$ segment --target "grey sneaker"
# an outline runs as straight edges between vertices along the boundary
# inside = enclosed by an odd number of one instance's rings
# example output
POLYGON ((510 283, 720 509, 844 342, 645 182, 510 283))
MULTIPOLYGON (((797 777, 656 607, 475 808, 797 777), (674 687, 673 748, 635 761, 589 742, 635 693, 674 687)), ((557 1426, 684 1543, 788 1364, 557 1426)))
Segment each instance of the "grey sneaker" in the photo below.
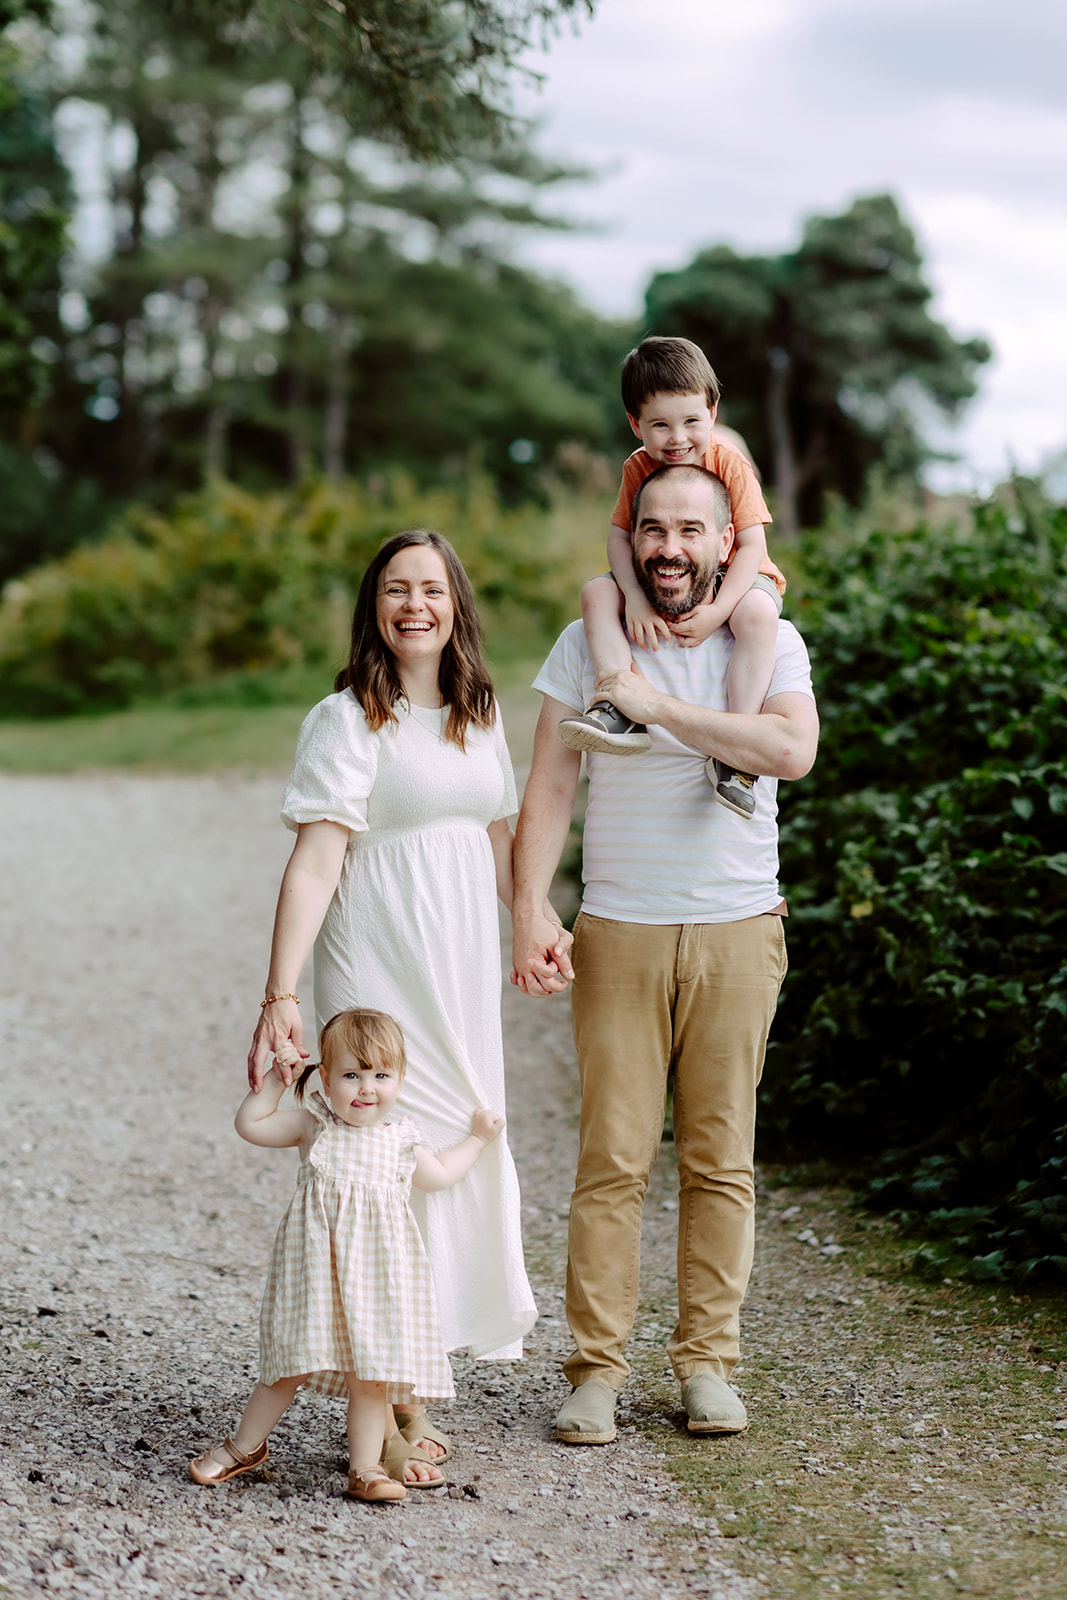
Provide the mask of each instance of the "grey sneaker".
POLYGON ((645 726, 633 722, 608 701, 595 702, 584 714, 563 718, 558 725, 559 737, 568 748, 579 751, 619 755, 634 755, 643 753, 650 748, 651 740, 645 726))
POLYGON ((603 1379, 591 1378, 574 1389, 559 1411, 556 1421, 556 1436, 560 1441, 575 1444, 605 1444, 613 1441, 617 1435, 614 1417, 617 1394, 603 1379))
POLYGON ((705 771, 713 787, 716 799, 725 807, 746 820, 752 819, 756 802, 755 792, 756 776, 738 771, 712 757, 705 763, 705 771))
POLYGON ((744 1431, 748 1425, 747 1412, 740 1398, 725 1380, 710 1372, 699 1372, 682 1383, 682 1403, 686 1412, 688 1430, 697 1433, 730 1433, 744 1431))

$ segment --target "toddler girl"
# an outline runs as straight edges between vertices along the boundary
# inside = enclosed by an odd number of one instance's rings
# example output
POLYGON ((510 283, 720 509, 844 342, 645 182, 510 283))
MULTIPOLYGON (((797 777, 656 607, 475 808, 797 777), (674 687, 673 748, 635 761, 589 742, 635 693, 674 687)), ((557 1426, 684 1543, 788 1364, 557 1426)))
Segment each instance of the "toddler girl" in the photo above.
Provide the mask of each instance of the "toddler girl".
MULTIPOLYGON (((297 1189, 275 1239, 260 1320, 261 1374, 234 1435, 189 1464, 190 1476, 199 1484, 218 1484, 261 1465, 268 1457, 267 1438, 302 1384, 348 1398, 349 1495, 364 1501, 393 1501, 405 1499, 405 1487, 380 1467, 390 1405, 452 1397, 452 1374, 440 1335, 428 1261, 407 1199, 411 1184, 430 1192, 458 1183, 504 1126, 502 1117, 487 1109, 475 1111, 467 1139, 438 1155, 425 1149, 410 1118, 389 1119, 406 1070, 400 1025, 381 1011, 363 1009, 340 1012, 321 1031, 321 1066, 307 1065, 294 1087, 302 1108, 279 1108, 284 1092, 279 1066, 298 1064, 277 1056, 259 1094, 248 1094, 236 1114, 235 1129, 248 1142, 266 1147, 297 1147, 301 1156, 297 1189), (325 1093, 305 1097, 307 1081, 318 1069, 325 1093)), ((439 1471, 418 1486, 441 1484, 439 1471)))

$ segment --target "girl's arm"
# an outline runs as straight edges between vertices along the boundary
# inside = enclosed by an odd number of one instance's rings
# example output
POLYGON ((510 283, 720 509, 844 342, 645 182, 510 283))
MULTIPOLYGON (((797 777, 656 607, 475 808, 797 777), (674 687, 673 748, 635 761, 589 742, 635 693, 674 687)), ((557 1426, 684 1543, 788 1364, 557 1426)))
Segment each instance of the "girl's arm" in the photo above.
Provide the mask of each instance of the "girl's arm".
MULTIPOLYGON (((326 820, 300 825, 294 849, 284 872, 276 910, 270 965, 265 995, 293 994, 302 968, 336 889, 349 839, 348 827, 326 820)), ((290 1040, 303 1059, 307 1057, 299 1009, 292 1000, 277 1000, 262 1010, 248 1057, 248 1080, 253 1093, 259 1092, 268 1055, 278 1053, 290 1040)), ((284 1063, 282 1070, 285 1086, 292 1082, 292 1067, 284 1063)))
POLYGON ((607 550, 610 568, 624 597, 626 629, 632 643, 654 650, 658 648, 658 634, 669 638, 670 630, 667 623, 655 611, 638 583, 633 564, 632 540, 630 533, 613 523, 608 533, 607 550))
POLYGON ((239 1107, 234 1120, 235 1130, 245 1141, 258 1146, 272 1148, 287 1148, 301 1145, 310 1140, 316 1129, 315 1120, 307 1110, 293 1108, 279 1109, 286 1086, 277 1068, 273 1066, 264 1077, 261 1092, 250 1091, 239 1107))
POLYGON ((498 1137, 504 1126, 504 1118, 489 1109, 481 1109, 472 1116, 470 1135, 458 1144, 440 1153, 433 1153, 420 1146, 416 1151, 416 1163, 412 1181, 414 1186, 427 1193, 450 1188, 470 1171, 487 1143, 498 1137))
POLYGON ((723 576, 723 580, 715 599, 696 608, 688 616, 671 625, 671 633, 696 645, 729 620, 734 608, 751 587, 767 554, 764 527, 758 524, 735 533, 733 557, 723 576))

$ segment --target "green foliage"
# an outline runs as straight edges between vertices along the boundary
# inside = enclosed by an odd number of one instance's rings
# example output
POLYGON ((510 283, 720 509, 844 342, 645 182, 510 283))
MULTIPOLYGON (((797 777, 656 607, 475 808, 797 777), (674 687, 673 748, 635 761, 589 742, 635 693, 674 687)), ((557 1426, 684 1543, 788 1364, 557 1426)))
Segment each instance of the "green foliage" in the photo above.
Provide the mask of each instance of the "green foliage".
POLYGON ((952 416, 975 391, 974 371, 991 353, 982 340, 957 341, 929 312, 930 295, 915 237, 888 194, 859 199, 842 216, 810 218, 798 249, 778 257, 744 257, 724 246, 702 251, 684 270, 656 275, 647 294, 648 326, 657 333, 686 335, 701 345, 728 382, 723 398, 730 424, 739 428, 774 482, 780 519, 786 532, 821 521, 828 490, 860 504, 875 465, 911 479, 927 455, 918 420, 924 403, 952 416))
POLYGON ((283 0, 164 0, 163 14, 205 32, 221 26, 254 56, 265 46, 298 48, 309 68, 338 76, 348 115, 357 129, 372 127, 424 158, 453 152, 472 132, 499 137, 513 130, 507 100, 507 81, 531 43, 565 18, 593 12, 592 0, 403 0, 360 0, 359 8, 335 2, 331 7, 283 0))
POLYGON ((42 404, 49 390, 49 362, 59 353, 52 340, 58 331, 59 263, 66 244, 66 175, 58 161, 52 139, 50 109, 23 54, 0 35, 0 419, 10 427, 42 404))
POLYGON ((506 511, 483 482, 457 491, 424 494, 398 476, 377 492, 316 484, 259 498, 220 480, 179 503, 170 517, 136 507, 106 537, 9 584, 0 606, 0 714, 26 717, 126 706, 140 698, 225 679, 225 693, 232 698, 238 679, 255 699, 257 676, 309 667, 336 670, 345 658, 352 605, 362 572, 383 539, 406 527, 433 526, 453 539, 476 588, 490 646, 496 654, 531 653, 572 615, 580 584, 593 570, 608 508, 598 501, 506 511))
POLYGON ((1067 1031, 1067 633, 1067 514, 1044 503, 1032 486, 1021 481, 956 524, 894 532, 859 521, 828 529, 805 552, 813 580, 800 624, 811 651, 824 731, 814 777, 783 794, 782 850, 790 883, 792 970, 769 1059, 764 1115, 772 1144, 834 1151, 862 1164, 868 1195, 928 1219, 933 1263, 965 1254, 978 1274, 1067 1268, 1067 1080, 1064 1041, 1067 1031))

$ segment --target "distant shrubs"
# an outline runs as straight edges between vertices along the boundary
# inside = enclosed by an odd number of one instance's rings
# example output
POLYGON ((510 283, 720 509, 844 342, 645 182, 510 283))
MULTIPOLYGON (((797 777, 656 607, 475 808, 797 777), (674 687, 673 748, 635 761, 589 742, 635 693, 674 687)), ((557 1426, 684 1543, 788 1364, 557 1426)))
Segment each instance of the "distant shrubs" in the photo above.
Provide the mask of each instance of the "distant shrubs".
POLYGON ((485 484, 435 494, 417 493, 408 481, 396 477, 374 494, 355 485, 311 485, 291 492, 256 496, 221 481, 180 502, 168 517, 141 507, 129 511, 105 538, 10 583, 0 604, 0 715, 36 716, 120 707, 136 700, 238 674, 263 674, 304 665, 338 666, 344 656, 352 603, 363 569, 383 539, 405 527, 432 525, 455 542, 475 585, 492 650, 538 649, 544 637, 575 613, 581 580, 594 572, 607 514, 597 501, 505 511, 485 484))
POLYGON ((782 868, 789 881, 791 970, 769 1057, 764 1096, 765 1148, 844 1155, 861 1173, 869 1197, 924 1219, 928 1237, 917 1264, 937 1276, 964 1265, 974 1277, 1067 1270, 1067 518, 1023 482, 955 525, 896 533, 860 524, 823 532, 806 552, 812 585, 799 623, 812 655, 824 729, 816 779, 783 789, 782 868))

